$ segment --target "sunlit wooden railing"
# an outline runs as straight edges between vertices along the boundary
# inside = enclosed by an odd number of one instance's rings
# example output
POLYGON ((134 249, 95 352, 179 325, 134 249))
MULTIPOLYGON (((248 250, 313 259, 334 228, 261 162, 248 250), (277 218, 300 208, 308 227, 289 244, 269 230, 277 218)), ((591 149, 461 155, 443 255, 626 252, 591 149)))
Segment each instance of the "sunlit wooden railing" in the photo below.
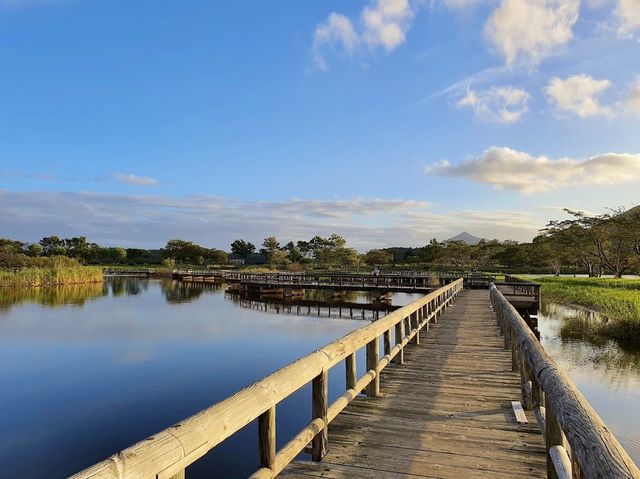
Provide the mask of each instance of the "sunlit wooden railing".
POLYGON ((258 419, 260 469, 253 474, 254 478, 273 478, 310 444, 312 459, 319 462, 327 452, 329 423, 357 396, 364 391, 368 397, 377 397, 380 391, 380 372, 391 362, 402 364, 404 347, 410 342, 419 343, 419 332, 437 318, 462 290, 463 280, 459 279, 391 313, 379 320, 356 330, 318 350, 281 369, 226 399, 157 434, 144 440, 73 476, 72 479, 112 479, 117 478, 138 479, 184 479, 185 468, 216 446, 254 420, 258 419), (310 382, 312 383, 312 421, 280 450, 276 450, 275 418, 277 404, 310 382), (346 391, 332 404, 328 405, 328 375, 331 368, 343 361, 346 366, 346 391), (356 352, 366 347, 366 373, 358 379, 356 372, 356 352), (381 336, 383 343, 383 357, 379 353, 381 336), (395 345, 391 343, 393 329, 395 345))
POLYGON ((493 283, 490 288, 492 306, 495 311, 498 323, 504 336, 504 348, 512 350, 512 371, 520 371, 522 404, 526 410, 533 410, 546 443, 548 478, 577 478, 640 478, 640 471, 607 427, 573 383, 543 348, 523 319, 493 283))

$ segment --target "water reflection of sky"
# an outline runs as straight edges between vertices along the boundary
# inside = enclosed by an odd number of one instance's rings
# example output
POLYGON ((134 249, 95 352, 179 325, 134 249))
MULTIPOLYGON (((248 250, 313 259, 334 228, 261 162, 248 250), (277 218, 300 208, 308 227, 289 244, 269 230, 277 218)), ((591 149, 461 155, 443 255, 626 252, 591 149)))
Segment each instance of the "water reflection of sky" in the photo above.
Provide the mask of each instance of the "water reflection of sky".
POLYGON ((640 415, 637 408, 640 403, 640 345, 620 342, 590 335, 588 327, 589 322, 602 320, 595 315, 579 308, 551 304, 544 306, 539 318, 539 325, 542 343, 549 353, 557 360, 635 461, 640 464, 640 415))
MULTIPOLYGON (((321 346, 363 325, 363 321, 275 315, 245 308, 225 299, 222 290, 213 286, 187 286, 169 282, 121 279, 104 285, 53 289, 0 291, 0 421, 0 462, 7 477, 63 477, 79 470, 214 403, 321 346)), ((257 468, 256 433, 252 424, 189 469, 189 478, 206 477, 213 466, 224 477, 245 477, 257 468)), ((310 419, 310 388, 305 388, 284 403, 278 410, 279 442, 287 441, 310 419)), ((336 398, 344 389, 344 370, 338 367, 330 373, 330 397, 336 398)), ((395 304, 405 304, 414 298, 410 295, 398 295, 394 299, 395 304)), ((359 356, 360 374, 365 369, 362 351, 359 356)))

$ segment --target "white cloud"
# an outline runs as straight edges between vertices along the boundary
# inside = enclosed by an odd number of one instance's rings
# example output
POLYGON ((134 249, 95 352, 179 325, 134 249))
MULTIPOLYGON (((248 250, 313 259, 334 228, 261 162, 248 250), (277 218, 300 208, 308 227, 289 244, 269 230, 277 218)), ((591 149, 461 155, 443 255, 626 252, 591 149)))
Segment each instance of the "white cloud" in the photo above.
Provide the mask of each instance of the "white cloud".
POLYGON ((626 154, 606 153, 582 160, 567 158, 553 159, 543 156, 535 157, 528 154, 505 147, 493 147, 486 151, 482 156, 467 160, 458 165, 452 165, 446 160, 427 168, 427 172, 443 176, 464 177, 499 188, 512 189, 527 193, 543 192, 569 186, 610 185, 636 181, 640 181, 640 154, 626 154))
POLYGON ((323 46, 329 45, 335 48, 340 48, 347 52, 352 52, 359 40, 358 36, 355 32, 351 22, 346 16, 335 13, 331 13, 326 22, 317 26, 314 32, 313 46, 313 50, 314 61, 317 67, 323 70, 327 68, 326 62, 321 52, 323 46))
POLYGON ((623 108, 625 112, 630 113, 640 113, 640 76, 639 76, 630 90, 625 101, 624 100, 623 108))
POLYGON ((312 53, 313 61, 320 70, 327 70, 327 65, 324 54, 325 46, 351 55, 358 48, 367 47, 372 50, 381 47, 388 52, 393 50, 405 42, 406 37, 414 12, 408 0, 375 0, 368 6, 364 7, 361 13, 358 28, 354 27, 353 22, 346 16, 338 13, 332 12, 325 22, 318 25, 314 31, 312 53))
POLYGON ((613 114, 611 108, 601 105, 599 101, 598 97, 611 86, 611 82, 607 80, 597 80, 587 75, 576 75, 563 79, 555 77, 550 81, 545 90, 550 100, 558 110, 573 113, 582 118, 598 116, 609 116, 613 114))
POLYGON ((504 123, 514 123, 520 120, 523 114, 528 111, 528 102, 531 96, 524 90, 508 86, 506 87, 494 87, 487 90, 477 92, 469 88, 467 94, 457 102, 457 107, 471 107, 480 119, 504 123))
POLYGON ((131 174, 116 174, 113 175, 115 179, 121 182, 141 186, 150 186, 155 185, 159 182, 155 178, 144 176, 139 176, 131 174))
POLYGON ((541 60, 553 53, 557 48, 569 42, 573 38, 572 29, 578 18, 580 0, 502 0, 501 4, 492 14, 485 27, 485 35, 510 66, 520 63, 531 68, 537 67, 541 60))
POLYGON ((624 35, 629 34, 640 27, 640 0, 618 0, 618 3, 614 13, 619 22, 619 33, 624 35))
POLYGON ((365 7, 362 13, 362 21, 364 25, 364 29, 362 36, 363 40, 371 47, 381 46, 389 52, 405 42, 406 33, 409 27, 410 20, 413 18, 414 13, 408 0, 376 0, 373 6, 369 7, 365 7))

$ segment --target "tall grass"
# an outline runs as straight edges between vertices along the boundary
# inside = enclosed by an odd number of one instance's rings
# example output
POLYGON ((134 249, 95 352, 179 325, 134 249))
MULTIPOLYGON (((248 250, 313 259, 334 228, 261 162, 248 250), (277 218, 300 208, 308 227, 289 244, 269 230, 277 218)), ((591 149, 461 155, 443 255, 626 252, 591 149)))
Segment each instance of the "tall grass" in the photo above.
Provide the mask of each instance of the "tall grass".
POLYGON ((603 313, 608 320, 595 326, 598 333, 621 339, 640 339, 640 280, 591 278, 541 277, 533 280, 542 284, 542 300, 584 306, 603 313))
POLYGON ((46 258, 46 261, 39 261, 36 265, 32 265, 11 269, 0 269, 0 287, 33 287, 53 285, 75 284, 99 282, 103 282, 103 270, 99 267, 94 267, 84 266, 75 261, 68 258, 56 257, 46 258))

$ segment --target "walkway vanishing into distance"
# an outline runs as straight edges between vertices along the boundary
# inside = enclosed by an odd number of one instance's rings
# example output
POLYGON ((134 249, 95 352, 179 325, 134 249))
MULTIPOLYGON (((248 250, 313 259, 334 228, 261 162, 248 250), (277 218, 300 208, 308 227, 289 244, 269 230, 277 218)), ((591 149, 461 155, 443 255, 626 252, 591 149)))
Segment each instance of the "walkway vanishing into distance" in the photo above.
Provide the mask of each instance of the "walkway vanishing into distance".
POLYGON ((558 478, 640 478, 640 471, 576 387, 543 348, 523 318, 493 283, 485 290, 464 290, 462 277, 288 365, 226 399, 71 477, 78 479, 183 479, 187 467, 246 425, 257 420, 259 448, 254 479, 281 477, 290 478, 491 478, 541 477, 558 478), (311 382, 311 422, 277 449, 276 410, 287 397, 311 382), (329 371, 336 366, 345 373, 346 389, 332 404, 328 403, 329 371), (356 363, 358 350, 366 350, 366 372, 358 378, 356 363), (302 460, 302 452, 310 453, 311 461, 302 460))
POLYGON ((293 462, 280 476, 288 478, 324 477, 329 478, 505 478, 546 477, 546 453, 544 440, 531 413, 528 414, 529 424, 519 424, 514 415, 511 401, 520 399, 520 375, 511 371, 511 351, 504 350, 503 339, 490 306, 488 290, 465 290, 429 331, 421 330, 420 346, 411 345, 405 349, 403 365, 392 365, 382 372, 379 398, 358 397, 330 424, 328 453, 321 462, 293 462))

